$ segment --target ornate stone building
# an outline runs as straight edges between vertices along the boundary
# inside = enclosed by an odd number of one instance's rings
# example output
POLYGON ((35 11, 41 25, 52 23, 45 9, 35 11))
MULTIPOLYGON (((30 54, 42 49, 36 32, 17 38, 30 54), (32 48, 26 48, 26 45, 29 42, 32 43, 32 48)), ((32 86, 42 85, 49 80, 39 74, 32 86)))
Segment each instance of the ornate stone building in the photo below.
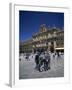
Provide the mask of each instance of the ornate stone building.
POLYGON ((32 52, 34 50, 43 50, 41 49, 46 50, 50 50, 52 52, 57 48, 63 48, 64 46, 64 30, 62 30, 58 28, 55 27, 51 28, 47 28, 45 24, 44 24, 40 26, 39 32, 34 34, 32 37, 32 39, 25 41, 27 42, 20 43, 20 53, 21 51, 24 52, 32 52))
POLYGON ((64 46, 64 30, 61 30, 55 27, 51 28, 46 28, 46 25, 44 24, 40 26, 40 28, 39 32, 33 35, 33 41, 32 45, 33 43, 33 48, 36 49, 40 48, 39 49, 41 48, 42 49, 48 50, 47 49, 51 51, 53 49, 51 49, 52 47, 55 51, 55 48, 63 48, 64 46))
POLYGON ((32 39, 30 39, 23 42, 20 42, 19 47, 20 54, 21 53, 28 53, 32 52, 32 47, 33 49, 32 44, 32 39))

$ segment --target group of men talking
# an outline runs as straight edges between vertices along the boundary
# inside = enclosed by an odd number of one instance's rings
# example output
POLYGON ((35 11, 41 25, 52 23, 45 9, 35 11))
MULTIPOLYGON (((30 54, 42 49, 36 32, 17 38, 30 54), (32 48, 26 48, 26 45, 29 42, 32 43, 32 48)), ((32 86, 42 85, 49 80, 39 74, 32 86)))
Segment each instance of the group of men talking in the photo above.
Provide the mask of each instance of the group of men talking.
POLYGON ((49 70, 50 68, 50 62, 51 58, 50 60, 50 55, 48 51, 44 51, 46 52, 36 52, 35 58, 35 62, 36 64, 35 69, 36 69, 40 72, 49 70))

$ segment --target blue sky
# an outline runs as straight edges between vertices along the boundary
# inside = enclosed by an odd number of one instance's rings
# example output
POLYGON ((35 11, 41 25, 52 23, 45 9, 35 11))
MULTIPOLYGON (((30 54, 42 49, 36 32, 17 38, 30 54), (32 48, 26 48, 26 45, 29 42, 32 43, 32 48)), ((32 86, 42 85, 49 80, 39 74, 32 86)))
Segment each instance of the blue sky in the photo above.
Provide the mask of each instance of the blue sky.
POLYGON ((63 28, 64 26, 64 13, 50 12, 44 12, 30 11, 19 11, 19 39, 20 41, 24 41, 31 38, 33 34, 34 33, 39 32, 40 25, 42 24, 46 24, 47 28, 48 26, 53 27, 53 25, 54 25, 59 28, 63 28))

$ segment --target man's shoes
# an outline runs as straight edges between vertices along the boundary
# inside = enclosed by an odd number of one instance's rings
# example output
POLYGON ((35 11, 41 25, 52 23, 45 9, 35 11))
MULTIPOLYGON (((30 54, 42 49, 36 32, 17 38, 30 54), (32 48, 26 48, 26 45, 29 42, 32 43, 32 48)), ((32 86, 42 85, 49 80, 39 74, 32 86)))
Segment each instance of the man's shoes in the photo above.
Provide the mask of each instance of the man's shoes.
POLYGON ((47 68, 50 69, 50 67, 47 68))

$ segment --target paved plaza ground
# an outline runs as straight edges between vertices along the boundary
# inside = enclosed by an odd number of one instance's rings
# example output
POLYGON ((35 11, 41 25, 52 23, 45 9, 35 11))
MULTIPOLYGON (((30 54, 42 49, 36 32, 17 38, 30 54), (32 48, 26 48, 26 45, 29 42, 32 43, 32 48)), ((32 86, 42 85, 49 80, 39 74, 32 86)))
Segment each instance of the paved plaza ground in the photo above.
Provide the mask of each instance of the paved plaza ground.
POLYGON ((51 56, 51 61, 50 66, 51 64, 51 69, 47 71, 40 72, 35 69, 35 62, 34 57, 32 59, 32 56, 30 56, 30 60, 26 60, 23 56, 21 60, 20 62, 19 60, 19 79, 23 79, 36 78, 45 78, 58 77, 63 77, 64 75, 64 57, 62 54, 61 57, 58 58, 57 56, 55 57, 54 58, 52 54, 51 56))

